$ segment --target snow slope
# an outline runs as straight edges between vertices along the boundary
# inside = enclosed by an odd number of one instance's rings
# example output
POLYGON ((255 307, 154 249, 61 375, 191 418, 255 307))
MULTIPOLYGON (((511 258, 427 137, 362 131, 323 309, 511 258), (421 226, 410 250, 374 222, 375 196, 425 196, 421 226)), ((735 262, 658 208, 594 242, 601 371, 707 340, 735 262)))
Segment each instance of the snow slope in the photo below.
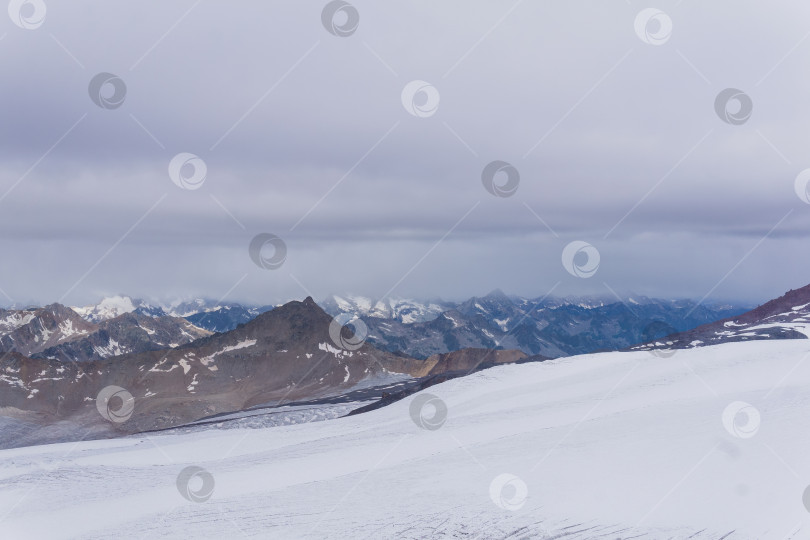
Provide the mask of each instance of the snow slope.
POLYGON ((647 352, 606 353, 494 368, 429 388, 427 393, 438 397, 413 414, 429 427, 434 412, 447 408, 446 422, 436 418, 431 430, 418 427, 410 409, 426 399, 425 392, 370 413, 314 423, 259 429, 208 430, 0 451, 0 538, 563 538, 567 540, 602 539, 804 539, 810 537, 810 514, 802 497, 810 482, 810 341, 772 340, 682 350, 667 358, 647 352))

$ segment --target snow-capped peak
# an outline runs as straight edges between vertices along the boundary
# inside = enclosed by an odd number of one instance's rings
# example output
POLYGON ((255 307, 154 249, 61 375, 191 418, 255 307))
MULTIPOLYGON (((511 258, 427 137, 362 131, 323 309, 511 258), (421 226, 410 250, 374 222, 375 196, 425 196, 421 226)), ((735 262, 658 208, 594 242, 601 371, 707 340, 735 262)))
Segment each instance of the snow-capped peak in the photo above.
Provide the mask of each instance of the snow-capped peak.
POLYGON ((432 320, 451 307, 438 302, 424 301, 394 297, 388 297, 384 299, 375 299, 368 297, 352 295, 338 296, 334 295, 322 304, 325 310, 333 315, 343 312, 351 313, 359 317, 392 318, 407 324, 432 320))
POLYGON ((116 295, 102 299, 98 304, 82 307, 73 307, 71 308, 87 321, 96 323, 105 320, 113 318, 123 314, 135 311, 140 303, 127 296, 116 295))

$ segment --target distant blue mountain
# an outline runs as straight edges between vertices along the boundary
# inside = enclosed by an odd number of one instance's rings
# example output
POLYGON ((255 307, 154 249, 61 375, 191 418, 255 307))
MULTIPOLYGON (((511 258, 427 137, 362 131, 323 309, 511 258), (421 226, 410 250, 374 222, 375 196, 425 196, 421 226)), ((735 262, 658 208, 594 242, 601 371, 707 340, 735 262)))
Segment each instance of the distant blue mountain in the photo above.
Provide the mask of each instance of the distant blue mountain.
POLYGON ((236 304, 227 305, 183 317, 196 326, 214 332, 226 332, 234 329, 241 324, 248 322, 260 314, 271 310, 274 306, 247 307, 236 304))

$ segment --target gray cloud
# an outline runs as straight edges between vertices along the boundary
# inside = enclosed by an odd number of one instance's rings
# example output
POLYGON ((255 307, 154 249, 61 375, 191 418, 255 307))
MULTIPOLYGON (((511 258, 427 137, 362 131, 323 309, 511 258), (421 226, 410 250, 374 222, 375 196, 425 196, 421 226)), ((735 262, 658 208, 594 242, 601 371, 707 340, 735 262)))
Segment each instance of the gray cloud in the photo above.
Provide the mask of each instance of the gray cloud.
POLYGON ((462 297, 499 287, 514 293, 542 295, 559 282, 557 293, 604 293, 607 289, 699 298, 714 288, 714 297, 761 300, 806 283, 802 256, 810 222, 810 207, 795 196, 792 180, 806 167, 809 80, 803 74, 810 52, 803 25, 810 8, 798 2, 769 7, 726 1, 705 5, 685 3, 665 8, 673 23, 672 37, 662 46, 647 45, 634 34, 633 19, 647 5, 590 2, 495 4, 483 2, 355 2, 361 22, 354 35, 342 39, 325 32, 320 17, 324 2, 147 3, 78 1, 68 6, 50 2, 43 26, 24 31, 5 19, 0 25, 0 62, 5 74, 0 131, 0 237, 5 255, 0 262, 0 285, 14 300, 55 301, 83 303, 110 292, 162 297, 200 295, 219 297, 236 285, 228 298, 261 302, 347 291, 400 295, 462 297), (571 240, 584 240, 599 248, 603 261, 597 274, 587 281, 571 277, 560 264, 561 249, 571 240), (251 238, 264 231, 284 237, 290 253, 282 269, 267 272, 254 266, 246 250, 251 238), (208 175, 201 189, 184 192, 168 179, 168 162, 179 152, 192 152, 207 162, 208 175), (410 116, 399 101, 403 87, 415 78, 433 83, 442 98, 437 113, 427 119, 410 116), (751 119, 741 127, 723 123, 714 112, 715 95, 729 86, 745 90, 755 104, 751 119), (520 170, 521 184, 513 197, 495 198, 481 186, 481 170, 492 160, 505 160, 520 170), (117 74, 127 85, 126 101, 114 111, 97 107, 88 96, 88 83, 99 71, 117 74))

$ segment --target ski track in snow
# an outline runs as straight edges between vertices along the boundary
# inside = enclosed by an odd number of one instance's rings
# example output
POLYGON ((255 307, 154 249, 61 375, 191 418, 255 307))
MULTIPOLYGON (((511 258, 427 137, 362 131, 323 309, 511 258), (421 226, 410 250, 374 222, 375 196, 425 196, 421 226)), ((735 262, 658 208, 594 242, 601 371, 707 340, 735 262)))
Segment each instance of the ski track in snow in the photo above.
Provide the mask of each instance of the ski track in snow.
MULTIPOLYGON (((0 538, 307 538, 438 538, 447 539, 528 538, 576 540, 682 539, 703 540, 801 539, 810 537, 810 515, 801 502, 810 480, 810 344, 804 340, 735 343, 679 351, 671 358, 658 358, 646 352, 595 354, 530 364, 500 366, 427 389, 444 401, 450 413, 439 430, 419 429, 409 413, 412 397, 370 413, 306 424, 254 429, 205 429, 201 426, 176 432, 0 451, 0 538), (734 438, 721 422, 725 407, 738 400, 752 404, 762 415, 758 432, 750 439, 734 438), (189 464, 205 468, 216 480, 213 495, 207 502, 192 503, 180 496, 175 479, 189 464), (523 506, 514 511, 498 507, 489 496, 492 479, 504 473, 516 475, 529 489, 523 506)), ((507 501, 514 492, 500 492, 507 501)))

